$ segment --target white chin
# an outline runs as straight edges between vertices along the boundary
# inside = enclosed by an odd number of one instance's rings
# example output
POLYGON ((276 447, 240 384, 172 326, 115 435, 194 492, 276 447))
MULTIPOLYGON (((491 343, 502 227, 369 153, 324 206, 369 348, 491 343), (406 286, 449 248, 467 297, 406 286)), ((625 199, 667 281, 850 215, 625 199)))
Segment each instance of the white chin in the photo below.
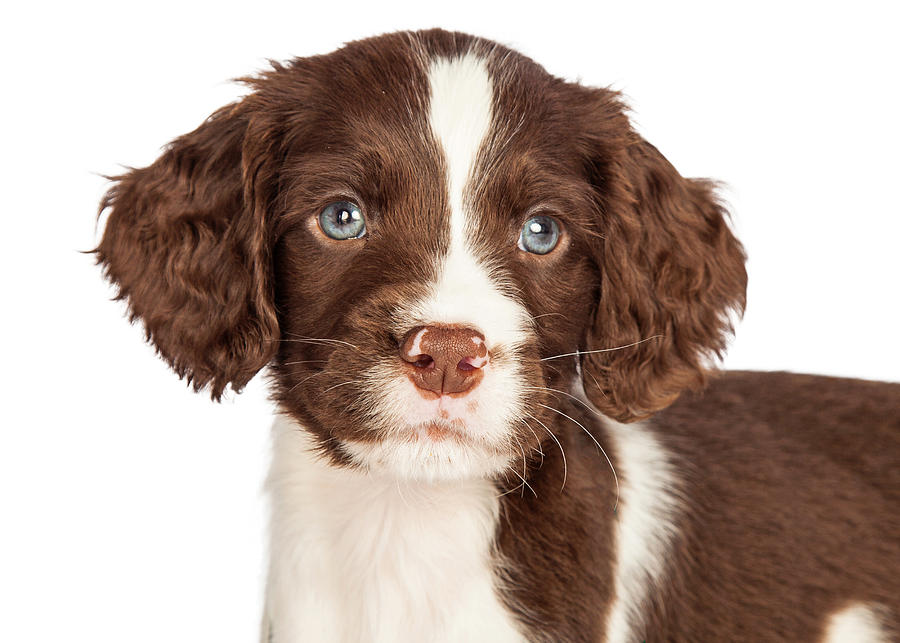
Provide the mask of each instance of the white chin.
POLYGON ((343 447, 355 463, 361 465, 371 472, 383 474, 402 480, 429 482, 470 479, 487 478, 499 473, 509 466, 510 458, 491 449, 464 444, 452 439, 407 441, 386 440, 375 443, 344 442, 343 447))

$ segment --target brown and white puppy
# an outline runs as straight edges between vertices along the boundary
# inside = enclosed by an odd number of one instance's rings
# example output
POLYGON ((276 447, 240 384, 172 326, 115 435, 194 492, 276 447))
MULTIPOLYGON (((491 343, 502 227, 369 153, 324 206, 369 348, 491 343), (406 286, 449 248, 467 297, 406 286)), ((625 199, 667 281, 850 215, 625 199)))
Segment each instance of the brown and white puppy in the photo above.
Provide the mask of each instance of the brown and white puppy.
POLYGON ((353 43, 327 56, 297 59, 247 80, 253 92, 172 143, 154 165, 119 176, 101 206, 111 212, 96 256, 161 354, 181 377, 218 398, 229 384, 237 391, 268 364, 281 413, 273 432, 271 557, 263 636, 266 641, 884 641, 896 636, 900 601, 900 385, 778 374, 731 373, 713 381, 702 395, 680 393, 701 387, 745 303, 745 257, 708 182, 682 178, 658 151, 633 131, 617 93, 561 81, 524 56, 482 39, 435 30, 387 35, 353 43))

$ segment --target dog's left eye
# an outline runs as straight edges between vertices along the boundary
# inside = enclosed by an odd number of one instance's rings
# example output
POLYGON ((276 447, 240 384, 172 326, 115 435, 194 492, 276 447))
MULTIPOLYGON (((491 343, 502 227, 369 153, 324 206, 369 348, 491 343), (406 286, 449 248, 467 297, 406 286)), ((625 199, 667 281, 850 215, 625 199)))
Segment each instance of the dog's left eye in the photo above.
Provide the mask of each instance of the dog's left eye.
POLYGON ((345 240, 365 237, 366 229, 365 219, 359 206, 349 201, 339 201, 327 205, 319 215, 318 219, 320 227, 327 236, 336 240, 345 240))
POLYGON ((528 219, 521 230, 518 242, 518 248, 531 253, 542 255, 548 253, 556 247, 560 236, 560 228, 558 222, 550 216, 539 215, 528 219))

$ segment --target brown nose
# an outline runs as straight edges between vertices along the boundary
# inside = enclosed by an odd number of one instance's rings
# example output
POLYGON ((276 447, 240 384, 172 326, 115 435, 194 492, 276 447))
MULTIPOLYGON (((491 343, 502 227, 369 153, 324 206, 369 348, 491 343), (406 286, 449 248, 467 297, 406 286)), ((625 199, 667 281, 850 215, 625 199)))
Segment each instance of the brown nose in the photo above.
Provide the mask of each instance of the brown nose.
POLYGON ((416 327, 408 333, 400 345, 400 356, 408 366, 408 374, 415 385, 423 390, 438 394, 465 394, 483 378, 483 369, 489 358, 484 336, 474 329, 437 325, 416 327))

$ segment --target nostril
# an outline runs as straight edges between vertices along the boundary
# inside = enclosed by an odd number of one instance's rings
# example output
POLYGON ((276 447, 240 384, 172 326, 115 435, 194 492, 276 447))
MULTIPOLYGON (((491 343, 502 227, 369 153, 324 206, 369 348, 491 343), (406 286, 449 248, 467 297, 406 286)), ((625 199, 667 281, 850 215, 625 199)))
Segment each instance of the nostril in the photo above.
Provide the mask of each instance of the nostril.
POLYGON ((422 354, 424 355, 418 355, 411 363, 414 367, 422 369, 433 368, 434 366, 434 362, 433 358, 429 355, 422 354))
POLYGON ((475 365, 472 358, 462 358, 457 365, 457 369, 464 372, 470 372, 475 370, 479 368, 479 366, 475 365))
POLYGON ((487 364, 488 360, 486 356, 479 356, 467 356, 460 360, 457 365, 457 369, 466 372, 474 371, 482 368, 487 364))
POLYGON ((399 356, 406 365, 408 375, 417 388, 439 395, 463 394, 475 387, 480 381, 489 362, 489 356, 483 335, 473 329, 447 325, 419 326, 409 331, 399 345, 399 356))

